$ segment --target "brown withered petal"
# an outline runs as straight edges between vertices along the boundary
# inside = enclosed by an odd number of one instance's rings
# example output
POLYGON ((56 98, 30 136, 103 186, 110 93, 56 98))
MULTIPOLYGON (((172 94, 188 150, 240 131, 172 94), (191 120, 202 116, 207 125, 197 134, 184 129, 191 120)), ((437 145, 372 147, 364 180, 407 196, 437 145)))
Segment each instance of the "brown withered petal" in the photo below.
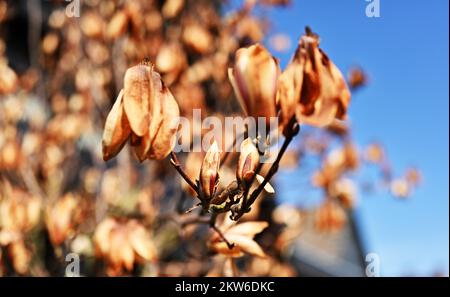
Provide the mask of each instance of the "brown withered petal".
POLYGON ((240 153, 236 170, 236 177, 238 181, 242 181, 249 182, 252 180, 255 173, 256 168, 259 163, 259 154, 257 149, 250 138, 246 138, 241 144, 240 149, 240 153))
POLYGON ((163 119, 162 110, 162 83, 161 78, 158 73, 151 69, 151 75, 152 93, 148 103, 150 112, 149 115, 149 126, 147 131, 140 141, 136 149, 136 153, 138 158, 141 162, 147 158, 148 153, 152 146, 154 141, 156 140, 156 136, 161 127, 163 119))
POLYGON ((125 114, 126 114, 133 132, 140 137, 144 136, 148 131, 150 122, 149 115, 149 102, 153 92, 153 88, 151 71, 151 67, 146 65, 137 65, 130 68, 126 71, 124 79, 124 93, 123 98, 125 114))
POLYGON ((100 255, 105 255, 109 252, 110 248, 110 235, 111 231, 115 226, 116 228, 117 223, 114 219, 108 218, 106 218, 106 219, 99 223, 96 228, 93 238, 93 240, 95 244, 97 253, 100 255))
POLYGON ((163 117, 161 126, 159 129, 154 141, 148 154, 148 159, 153 159, 160 160, 166 158, 173 149, 175 145, 175 140, 179 122, 179 116, 180 114, 178 105, 175 99, 167 87, 163 86, 162 95, 161 93, 162 117, 163 117))
POLYGON ((320 127, 331 124, 335 118, 344 119, 351 95, 344 78, 342 74, 339 70, 331 61, 324 52, 318 48, 318 44, 317 37, 309 36, 303 36, 299 46, 304 44, 308 57, 305 63, 305 70, 300 103, 296 110, 297 121, 320 127))
POLYGON ((240 249, 244 252, 248 254, 264 258, 266 256, 264 252, 260 246, 251 238, 247 236, 231 233, 227 233, 226 236, 227 240, 234 243, 239 246, 240 249))
POLYGON ((128 271, 132 270, 134 264, 135 258, 135 254, 132 246, 128 240, 128 231, 126 227, 121 225, 115 228, 111 231, 110 238, 110 245, 109 258, 113 266, 119 267, 124 266, 128 271))
POLYGON ((214 141, 210 147, 203 160, 202 166, 200 172, 200 181, 201 189, 205 199, 211 199, 214 194, 218 184, 219 176, 220 156, 220 152, 217 143, 214 141))
POLYGON ((298 55, 300 55, 300 51, 297 51, 296 55, 286 69, 280 76, 278 81, 277 100, 277 104, 279 107, 281 112, 280 115, 280 124, 281 130, 283 130, 295 113, 295 108, 298 101, 299 103, 302 86, 303 82, 304 64, 304 59, 298 55))
POLYGON ((230 228, 226 233, 229 234, 236 234, 253 237, 257 234, 262 232, 262 231, 268 227, 268 222, 262 221, 254 221, 250 222, 246 222, 235 225, 230 228))
POLYGON ((129 137, 131 132, 130 126, 127 118, 124 112, 123 105, 123 90, 121 90, 110 112, 107 117, 104 130, 102 139, 102 143, 103 159, 107 161, 118 154, 129 137))

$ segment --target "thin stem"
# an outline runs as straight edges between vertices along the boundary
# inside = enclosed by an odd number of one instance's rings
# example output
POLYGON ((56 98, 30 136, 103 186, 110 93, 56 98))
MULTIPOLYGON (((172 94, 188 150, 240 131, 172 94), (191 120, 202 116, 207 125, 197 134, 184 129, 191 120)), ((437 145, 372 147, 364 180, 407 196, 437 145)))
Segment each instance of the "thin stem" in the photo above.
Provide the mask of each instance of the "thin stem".
POLYGON ((218 214, 216 213, 212 213, 210 219, 209 223, 211 228, 217 233, 222 240, 226 243, 228 248, 231 249, 235 246, 234 243, 230 243, 226 238, 223 233, 216 225, 216 221, 218 214))
POLYGON ((250 206, 252 205, 263 190, 267 183, 268 183, 278 170, 280 162, 289 145, 294 137, 298 134, 299 130, 299 126, 296 122, 294 117, 290 120, 289 125, 290 129, 286 136, 282 146, 277 156, 276 160, 272 164, 269 170, 262 183, 253 191, 248 199, 245 199, 247 195, 244 195, 244 199, 241 207, 238 213, 235 218, 237 221, 242 215, 250 210, 250 206))
POLYGON ((171 157, 170 162, 178 172, 193 190, 199 195, 199 190, 197 186, 191 179, 187 174, 182 168, 180 163, 175 153, 173 152, 172 151, 170 155, 171 157))

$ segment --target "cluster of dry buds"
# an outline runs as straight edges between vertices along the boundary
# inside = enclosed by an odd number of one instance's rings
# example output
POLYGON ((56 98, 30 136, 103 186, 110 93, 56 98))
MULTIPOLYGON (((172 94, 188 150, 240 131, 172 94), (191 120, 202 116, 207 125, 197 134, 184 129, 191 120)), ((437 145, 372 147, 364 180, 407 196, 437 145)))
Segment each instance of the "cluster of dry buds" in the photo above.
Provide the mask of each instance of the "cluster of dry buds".
POLYGON ((261 151, 260 141, 270 142, 269 134, 259 135, 254 139, 248 137, 240 144, 240 153, 236 169, 236 179, 222 188, 219 182, 220 165, 228 155, 221 152, 216 142, 212 143, 203 160, 200 171, 195 181, 184 171, 173 150, 178 128, 179 107, 176 100, 148 60, 128 69, 125 74, 123 86, 106 120, 103 138, 103 157, 105 161, 117 155, 128 140, 133 147, 139 160, 152 159, 161 160, 170 155, 170 162, 192 189, 199 200, 200 215, 210 214, 210 226, 215 229, 229 248, 234 247, 215 225, 217 214, 231 212, 230 219, 237 220, 250 210, 252 205, 264 189, 273 192, 269 182, 276 172, 282 157, 293 138, 298 134, 301 123, 322 127, 329 125, 336 119, 344 119, 350 99, 350 93, 343 76, 339 70, 319 47, 319 37, 307 28, 289 65, 281 72, 278 61, 259 43, 236 51, 234 66, 229 68, 228 75, 235 94, 246 116, 252 118, 265 118, 267 124, 273 116, 279 119, 279 130, 284 136, 284 141, 276 157, 264 177, 260 175, 263 166, 259 156, 267 152, 261 151), (257 181, 258 185, 252 186, 257 181))

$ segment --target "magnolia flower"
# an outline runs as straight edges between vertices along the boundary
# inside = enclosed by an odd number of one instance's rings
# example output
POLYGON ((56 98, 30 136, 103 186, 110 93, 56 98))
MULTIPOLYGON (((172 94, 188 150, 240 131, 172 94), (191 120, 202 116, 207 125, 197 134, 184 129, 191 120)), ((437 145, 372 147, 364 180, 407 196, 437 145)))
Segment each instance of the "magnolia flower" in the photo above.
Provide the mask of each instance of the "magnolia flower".
POLYGON ((344 119, 347 107, 350 101, 350 93, 343 76, 339 70, 319 47, 319 40, 317 36, 312 33, 307 28, 307 34, 301 37, 298 47, 291 62, 280 77, 277 98, 277 102, 281 110, 282 125, 285 125, 295 113, 297 121, 316 126, 325 126, 331 124, 335 118, 344 119))
POLYGON ((234 67, 228 70, 229 79, 232 85, 237 98, 243 110, 247 116, 256 117, 265 117, 268 124, 271 117, 276 117, 276 107, 275 103, 277 88, 277 80, 280 72, 277 60, 260 44, 256 44, 246 48, 241 48, 236 53, 236 59, 234 67))
POLYGON ((236 176, 237 180, 241 182, 244 181, 248 183, 252 181, 255 174, 255 170, 259 163, 259 154, 257 149, 250 138, 246 138, 242 143, 240 147, 240 153, 237 167, 236 172, 236 176))
POLYGON ((122 274, 124 270, 130 272, 133 268, 135 263, 142 263, 146 261, 156 261, 157 252, 152 240, 145 227, 135 220, 130 220, 127 222, 120 222, 116 219, 106 218, 96 228, 94 236, 94 240, 97 256, 104 257, 107 261, 107 274, 116 276, 122 274))
POLYGON ((127 140, 131 138, 131 143, 135 148, 136 154, 140 161, 147 159, 155 159, 159 160, 165 158, 173 148, 175 144, 175 135, 178 129, 179 113, 178 105, 170 91, 163 83, 158 73, 154 71, 152 66, 141 64, 128 69, 125 75, 124 82, 124 88, 120 93, 109 114, 106 120, 102 143, 103 145, 103 157, 105 161, 109 160, 119 152, 127 140))
POLYGON ((219 178, 220 156, 220 152, 217 143, 214 141, 206 154, 201 167, 200 172, 200 187, 205 199, 210 200, 214 195, 218 185, 219 178))

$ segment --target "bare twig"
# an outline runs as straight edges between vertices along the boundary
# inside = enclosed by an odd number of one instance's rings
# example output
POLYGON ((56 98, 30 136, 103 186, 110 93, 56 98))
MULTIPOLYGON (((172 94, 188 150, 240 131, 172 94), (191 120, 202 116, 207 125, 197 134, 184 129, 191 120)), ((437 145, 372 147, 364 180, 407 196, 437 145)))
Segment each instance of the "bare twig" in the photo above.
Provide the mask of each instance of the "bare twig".
POLYGON ((173 151, 170 155, 171 157, 170 161, 172 165, 193 190, 199 195, 199 190, 197 186, 187 174, 183 169, 180 164, 176 155, 173 151))

